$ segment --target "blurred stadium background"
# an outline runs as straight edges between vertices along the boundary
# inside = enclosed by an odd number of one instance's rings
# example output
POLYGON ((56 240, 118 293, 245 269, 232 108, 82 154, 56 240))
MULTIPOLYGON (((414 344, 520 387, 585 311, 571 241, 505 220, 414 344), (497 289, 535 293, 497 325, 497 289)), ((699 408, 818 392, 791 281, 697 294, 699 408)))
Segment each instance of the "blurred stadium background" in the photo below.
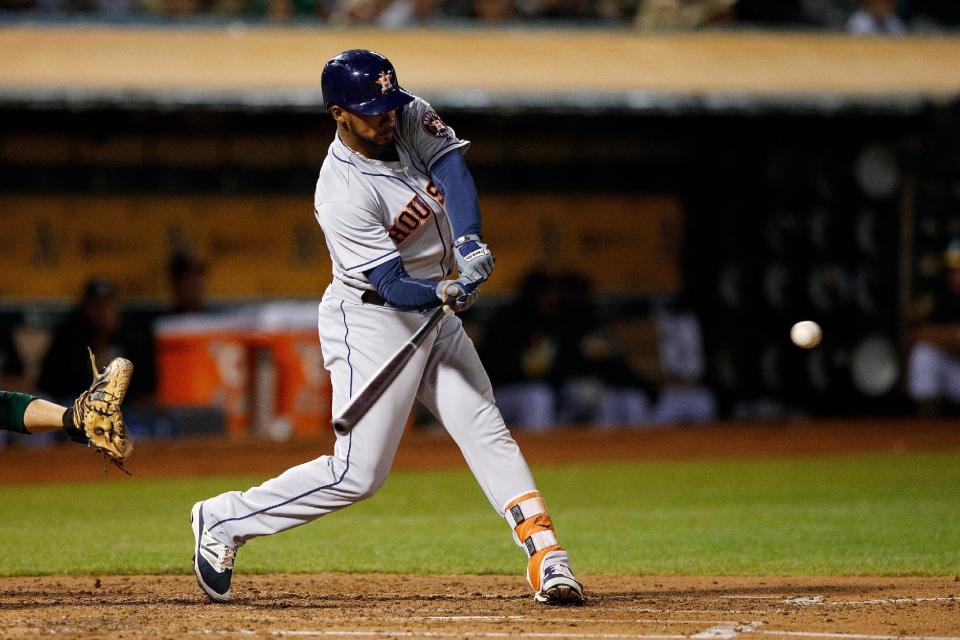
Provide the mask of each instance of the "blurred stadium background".
POLYGON ((474 142, 467 156, 481 195, 486 237, 497 258, 497 271, 466 319, 515 427, 539 430, 571 423, 615 430, 736 419, 951 413, 949 395, 911 393, 911 353, 924 321, 949 321, 948 246, 960 227, 960 15, 954 2, 730 1, 596 0, 435 2, 365 0, 248 2, 3 0, 0 17, 0 387, 69 399, 88 384, 82 343, 93 341, 102 357, 123 352, 138 364, 128 413, 136 435, 160 437, 222 431, 282 438, 326 432, 330 405, 315 332, 315 307, 330 277, 329 259, 311 208, 314 182, 335 128, 322 112, 318 77, 326 59, 347 48, 375 48, 395 62, 401 84, 430 101, 458 133, 474 142), (808 352, 789 343, 789 326, 807 318, 823 325, 824 342, 808 352), (546 417, 511 409, 512 391, 553 393, 546 417), (524 287, 547 293, 532 301, 524 287))

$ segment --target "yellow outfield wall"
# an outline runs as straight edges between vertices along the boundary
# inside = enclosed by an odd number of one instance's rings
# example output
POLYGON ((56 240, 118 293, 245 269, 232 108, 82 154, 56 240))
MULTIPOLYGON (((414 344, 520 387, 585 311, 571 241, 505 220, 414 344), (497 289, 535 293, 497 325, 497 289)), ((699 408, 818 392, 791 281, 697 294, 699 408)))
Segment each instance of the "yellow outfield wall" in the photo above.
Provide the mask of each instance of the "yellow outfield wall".
MULTIPOLYGON (((162 300, 168 295, 165 267, 172 250, 188 247, 209 264, 209 292, 214 299, 317 298, 331 279, 331 266, 321 230, 313 217, 311 198, 264 196, 224 197, 200 196, 70 197, 0 196, 0 300, 74 299, 88 278, 101 275, 116 280, 125 299, 162 300)), ((485 235, 497 258, 496 274, 484 288, 487 293, 509 293, 528 270, 545 265, 556 271, 576 271, 588 275, 601 291, 632 293, 666 293, 680 288, 680 254, 683 242, 681 204, 673 197, 649 195, 531 194, 482 196, 485 235)))
POLYGON ((643 35, 625 30, 415 30, 387 31, 356 29, 243 27, 182 29, 90 26, 7 26, 0 28, 0 89, 49 87, 162 90, 316 89, 324 62, 339 51, 350 48, 371 48, 385 53, 396 64, 402 84, 431 97, 452 89, 531 93, 660 91, 685 93, 738 92, 766 94, 791 93, 897 93, 956 94, 960 89, 960 37, 861 38, 838 34, 706 32, 672 35, 643 35))

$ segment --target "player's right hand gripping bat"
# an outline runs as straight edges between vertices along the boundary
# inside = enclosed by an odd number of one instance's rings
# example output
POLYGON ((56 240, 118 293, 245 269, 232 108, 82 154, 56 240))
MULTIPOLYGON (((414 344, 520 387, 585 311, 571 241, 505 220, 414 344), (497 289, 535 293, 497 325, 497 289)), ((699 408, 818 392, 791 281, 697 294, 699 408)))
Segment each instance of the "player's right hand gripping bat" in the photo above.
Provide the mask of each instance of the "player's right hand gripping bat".
POLYGON ((356 395, 350 399, 339 416, 333 420, 333 424, 338 433, 348 434, 379 398, 392 382, 410 359, 431 329, 435 327, 445 313, 446 305, 441 305, 431 313, 427 320, 381 367, 366 383, 356 395))

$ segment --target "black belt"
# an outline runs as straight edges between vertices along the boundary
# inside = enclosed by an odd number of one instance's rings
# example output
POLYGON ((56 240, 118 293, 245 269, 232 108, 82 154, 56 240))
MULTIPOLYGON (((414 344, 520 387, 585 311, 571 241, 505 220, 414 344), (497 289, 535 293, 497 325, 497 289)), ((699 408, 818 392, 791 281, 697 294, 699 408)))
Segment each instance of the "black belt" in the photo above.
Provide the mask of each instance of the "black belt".
POLYGON ((371 290, 365 290, 361 296, 361 303, 370 304, 378 306, 389 307, 391 306, 386 300, 375 291, 371 290))

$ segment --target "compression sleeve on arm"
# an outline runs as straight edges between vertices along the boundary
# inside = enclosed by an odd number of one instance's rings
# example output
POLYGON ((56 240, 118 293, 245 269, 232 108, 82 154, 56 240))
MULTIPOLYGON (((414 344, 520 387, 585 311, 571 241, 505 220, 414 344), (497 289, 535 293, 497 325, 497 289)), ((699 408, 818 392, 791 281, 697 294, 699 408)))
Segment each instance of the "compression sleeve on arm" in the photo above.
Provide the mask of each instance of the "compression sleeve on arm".
POLYGON ((393 306, 405 310, 418 310, 437 306, 441 303, 436 294, 437 281, 414 278, 408 275, 403 266, 401 259, 397 257, 392 260, 385 262, 366 272, 366 276, 383 299, 393 306))
POLYGON ((431 166, 431 177, 444 196, 444 203, 452 225, 455 239, 470 234, 481 235, 481 215, 475 183, 458 147, 446 153, 431 166))
POLYGON ((0 429, 23 433, 28 433, 24 423, 24 417, 27 406, 37 398, 29 394, 6 391, 0 391, 0 429))

